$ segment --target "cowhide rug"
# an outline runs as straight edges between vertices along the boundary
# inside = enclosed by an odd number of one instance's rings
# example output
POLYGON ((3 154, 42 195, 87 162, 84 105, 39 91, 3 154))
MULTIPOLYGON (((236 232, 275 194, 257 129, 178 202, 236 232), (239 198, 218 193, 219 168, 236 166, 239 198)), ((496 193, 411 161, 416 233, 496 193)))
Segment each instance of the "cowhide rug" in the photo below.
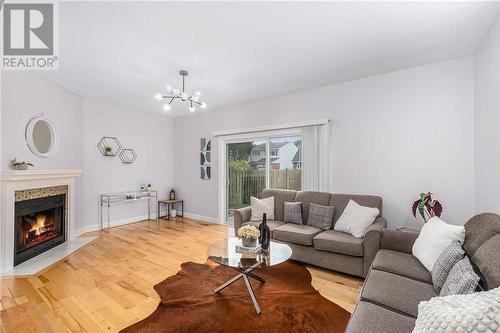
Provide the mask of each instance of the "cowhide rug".
POLYGON ((315 333, 326 332, 331 333, 344 331, 350 316, 349 312, 323 297, 311 286, 311 275, 305 267, 299 264, 287 262, 276 266, 253 270, 253 273, 265 279, 265 284, 250 278, 262 313, 257 316, 242 278, 217 294, 212 290, 238 273, 236 270, 220 265, 208 260, 205 265, 189 262, 181 264, 181 271, 154 286, 161 300, 156 310, 148 317, 124 329, 121 333, 186 332, 267 332, 308 332, 315 333))

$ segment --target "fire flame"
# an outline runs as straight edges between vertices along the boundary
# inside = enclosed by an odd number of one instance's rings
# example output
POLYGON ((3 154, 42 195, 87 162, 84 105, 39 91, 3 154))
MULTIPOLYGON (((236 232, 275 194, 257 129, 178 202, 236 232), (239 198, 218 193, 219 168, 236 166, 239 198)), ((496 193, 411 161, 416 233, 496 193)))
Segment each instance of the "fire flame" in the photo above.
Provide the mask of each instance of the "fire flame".
POLYGON ((36 223, 33 225, 32 226, 31 230, 35 230, 36 234, 39 235, 41 227, 42 228, 44 228, 46 223, 47 217, 45 214, 40 214, 40 213, 36 215, 35 219, 36 223))

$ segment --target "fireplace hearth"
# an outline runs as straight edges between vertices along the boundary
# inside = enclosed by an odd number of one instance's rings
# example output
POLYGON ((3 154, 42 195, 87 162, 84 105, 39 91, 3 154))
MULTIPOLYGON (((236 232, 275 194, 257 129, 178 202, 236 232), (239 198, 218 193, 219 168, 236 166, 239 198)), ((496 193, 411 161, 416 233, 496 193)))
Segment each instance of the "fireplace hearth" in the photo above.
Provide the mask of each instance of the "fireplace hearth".
POLYGON ((15 238, 14 267, 19 264, 64 242, 66 238, 66 227, 65 223, 66 215, 65 210, 66 194, 62 194, 52 196, 15 202, 15 238))

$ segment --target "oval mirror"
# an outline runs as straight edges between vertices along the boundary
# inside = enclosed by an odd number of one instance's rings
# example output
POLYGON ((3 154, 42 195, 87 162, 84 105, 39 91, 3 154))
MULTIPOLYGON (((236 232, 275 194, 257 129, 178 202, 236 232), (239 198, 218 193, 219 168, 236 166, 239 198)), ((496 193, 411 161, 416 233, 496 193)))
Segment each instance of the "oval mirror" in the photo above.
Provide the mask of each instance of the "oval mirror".
POLYGON ((56 152, 58 142, 54 126, 51 122, 47 120, 41 116, 31 119, 27 126, 26 131, 26 138, 27 144, 30 150, 36 155, 42 157, 48 157, 52 155, 56 152))

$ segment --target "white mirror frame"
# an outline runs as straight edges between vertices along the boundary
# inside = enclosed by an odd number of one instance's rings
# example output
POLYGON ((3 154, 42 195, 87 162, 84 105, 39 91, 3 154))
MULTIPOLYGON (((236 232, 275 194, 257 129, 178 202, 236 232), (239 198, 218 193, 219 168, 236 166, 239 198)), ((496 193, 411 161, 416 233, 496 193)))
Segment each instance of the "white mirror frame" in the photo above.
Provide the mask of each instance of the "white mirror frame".
POLYGON ((57 151, 59 144, 58 137, 53 124, 49 120, 45 119, 42 114, 42 116, 38 116, 33 118, 28 122, 25 133, 26 142, 31 152, 40 157, 46 158, 54 155, 57 151), (33 131, 35 124, 39 121, 44 121, 48 126, 50 130, 52 142, 50 147, 46 153, 43 153, 37 150, 34 140, 33 142, 33 131))

